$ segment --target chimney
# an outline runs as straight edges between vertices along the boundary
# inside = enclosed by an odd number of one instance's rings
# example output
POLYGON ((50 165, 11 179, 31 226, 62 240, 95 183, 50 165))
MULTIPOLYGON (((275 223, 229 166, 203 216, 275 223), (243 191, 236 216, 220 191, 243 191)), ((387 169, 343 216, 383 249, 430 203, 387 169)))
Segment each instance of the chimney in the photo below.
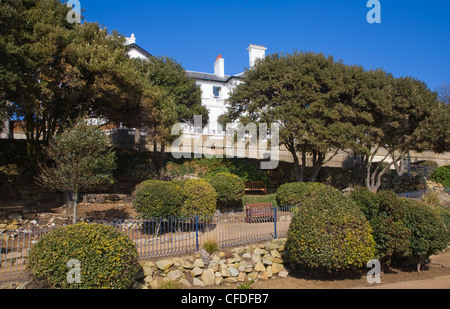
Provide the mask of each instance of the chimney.
POLYGON ((256 60, 265 58, 265 53, 267 49, 267 48, 263 46, 255 45, 251 44, 248 48, 249 53, 250 67, 250 68, 253 67, 256 61, 256 60))
POLYGON ((216 59, 215 63, 214 64, 214 74, 219 77, 223 77, 225 76, 224 59, 223 57, 222 59, 222 55, 219 55, 216 59))

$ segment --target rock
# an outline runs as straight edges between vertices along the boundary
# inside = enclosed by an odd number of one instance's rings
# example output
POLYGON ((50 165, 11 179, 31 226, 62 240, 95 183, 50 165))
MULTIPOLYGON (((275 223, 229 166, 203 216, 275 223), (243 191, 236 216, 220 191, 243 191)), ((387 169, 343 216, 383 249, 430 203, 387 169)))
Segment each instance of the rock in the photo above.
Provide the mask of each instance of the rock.
POLYGON ((21 220, 23 219, 21 214, 15 213, 8 216, 9 221, 10 220, 21 220))
POLYGON ((193 281, 193 286, 198 287, 205 287, 205 283, 201 280, 197 278, 194 278, 193 281))
POLYGON ((193 276, 194 277, 199 276, 203 273, 203 269, 197 266, 193 268, 190 273, 192 277, 193 276))
POLYGON ((178 279, 183 277, 183 275, 184 275, 182 271, 178 270, 173 270, 168 273, 166 278, 167 278, 172 281, 174 281, 178 280, 178 279))
POLYGON ((201 259, 196 259, 194 263, 193 264, 194 269, 196 267, 201 267, 199 268, 205 267, 205 264, 203 260, 201 259))
POLYGON ((277 274, 282 271, 284 270, 284 266, 282 264, 274 263, 272 265, 272 270, 273 274, 277 274))
POLYGON ((288 276, 288 272, 284 270, 282 271, 281 271, 278 273, 279 277, 286 278, 288 276))
POLYGON ((215 284, 214 279, 215 281, 215 273, 214 271, 210 269, 205 269, 207 270, 204 270, 201 276, 201 280, 203 281, 206 286, 211 286, 215 284))
POLYGON ((15 289, 14 284, 12 283, 8 283, 6 284, 0 285, 0 290, 10 290, 15 289))
POLYGON ((271 252, 271 256, 277 258, 281 258, 281 257, 280 253, 276 250, 272 250, 271 252))
POLYGON ((219 258, 222 258, 226 255, 225 252, 219 252, 218 255, 219 258))
POLYGON ((268 253, 270 253, 266 250, 261 248, 258 248, 254 249, 253 253, 256 254, 260 255, 264 255, 268 253))
POLYGON ((260 272, 266 271, 266 269, 262 262, 257 262, 254 268, 255 271, 260 272))
POLYGON ((180 262, 180 266, 184 268, 185 269, 192 269, 195 267, 190 262, 183 259, 181 259, 180 262))
POLYGON ((258 278, 264 280, 268 280, 269 278, 267 272, 264 271, 262 272, 258 275, 258 278))
POLYGON ((237 269, 233 267, 228 267, 228 269, 231 275, 231 277, 236 277, 240 274, 239 273, 238 269, 237 269))
POLYGON ((160 270, 164 271, 171 267, 174 263, 174 261, 172 260, 162 260, 157 262, 156 261, 156 265, 160 270))
POLYGON ((183 287, 187 289, 192 287, 192 286, 189 282, 189 281, 185 279, 181 279, 180 281, 179 279, 179 282, 183 287))
POLYGON ((246 279, 246 273, 244 272, 240 272, 238 276, 238 281, 240 282, 244 282, 246 279))
POLYGON ((22 257, 22 253, 18 252, 11 252, 6 254, 6 258, 4 259, 9 260, 17 259, 22 257))
MULTIPOLYGON (((220 267, 220 274, 221 272, 222 277, 230 277, 231 275, 231 274, 227 267, 226 266, 224 267, 220 267)), ((223 265, 225 264, 220 264, 223 265)))
POLYGON ((254 280, 256 280, 258 277, 258 272, 252 272, 248 274, 248 278, 254 280))
POLYGON ((217 285, 221 285, 224 279, 221 277, 220 278, 216 278, 214 279, 214 283, 217 285))
POLYGON ((272 265, 273 262, 269 260, 265 259, 261 262, 265 265, 272 265))
POLYGON ((19 228, 19 226, 15 224, 10 224, 6 226, 5 229, 8 230, 15 230, 19 228))
POLYGON ((237 281, 237 277, 227 277, 229 278, 225 278, 223 281, 226 283, 236 283, 237 281))
POLYGON ((242 258, 244 258, 248 259, 252 258, 252 255, 251 254, 247 252, 248 253, 244 253, 242 256, 242 258))

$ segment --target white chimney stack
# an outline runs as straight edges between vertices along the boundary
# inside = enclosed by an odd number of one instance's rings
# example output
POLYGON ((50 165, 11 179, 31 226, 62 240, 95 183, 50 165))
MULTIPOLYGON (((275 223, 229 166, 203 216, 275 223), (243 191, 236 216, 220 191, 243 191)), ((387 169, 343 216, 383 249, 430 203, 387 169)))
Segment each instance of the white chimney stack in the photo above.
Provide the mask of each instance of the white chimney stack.
POLYGON ((219 77, 223 77, 225 76, 224 59, 223 57, 222 59, 222 55, 219 55, 216 59, 215 63, 214 64, 214 74, 219 77))
POLYGON ((265 58, 265 56, 267 48, 263 46, 255 45, 251 44, 248 48, 249 54, 250 64, 250 68, 253 67, 256 61, 256 60, 265 58))

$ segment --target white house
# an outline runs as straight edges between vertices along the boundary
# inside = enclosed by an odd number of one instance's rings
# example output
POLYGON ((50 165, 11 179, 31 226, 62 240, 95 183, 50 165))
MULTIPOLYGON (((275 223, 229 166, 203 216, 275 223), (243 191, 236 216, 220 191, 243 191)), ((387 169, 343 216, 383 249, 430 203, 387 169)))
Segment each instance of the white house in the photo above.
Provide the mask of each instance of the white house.
MULTIPOLYGON (((244 72, 234 75, 225 75, 225 60, 220 54, 213 63, 213 73, 200 72, 191 70, 187 70, 187 75, 195 79, 202 92, 202 104, 209 110, 209 124, 204 128, 203 132, 195 132, 195 128, 185 126, 185 133, 201 133, 209 135, 224 135, 224 129, 218 122, 218 117, 227 112, 226 105, 226 101, 235 87, 239 84, 243 82, 243 78, 244 72)), ((136 39, 133 33, 130 38, 127 38, 127 44, 131 46, 128 52, 129 57, 147 59, 152 56, 136 44, 136 39)), ((249 67, 252 67, 257 60, 265 57, 267 48, 256 45, 251 45, 248 47, 249 57, 249 67)))

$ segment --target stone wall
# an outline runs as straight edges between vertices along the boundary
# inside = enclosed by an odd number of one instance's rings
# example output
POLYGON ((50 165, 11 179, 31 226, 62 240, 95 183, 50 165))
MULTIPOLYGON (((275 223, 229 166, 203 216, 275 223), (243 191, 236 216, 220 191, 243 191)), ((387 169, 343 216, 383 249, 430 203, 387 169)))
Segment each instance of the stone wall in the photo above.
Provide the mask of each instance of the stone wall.
POLYGON ((283 264, 282 254, 283 254, 286 239, 279 239, 264 243, 242 246, 225 251, 219 251, 209 255, 203 248, 199 253, 181 257, 168 258, 152 261, 148 261, 140 262, 142 269, 136 277, 134 288, 143 289, 158 289, 169 283, 175 283, 184 288, 201 287, 207 287, 223 285, 237 285, 259 280, 268 280, 272 278, 286 277, 289 274, 283 264))

